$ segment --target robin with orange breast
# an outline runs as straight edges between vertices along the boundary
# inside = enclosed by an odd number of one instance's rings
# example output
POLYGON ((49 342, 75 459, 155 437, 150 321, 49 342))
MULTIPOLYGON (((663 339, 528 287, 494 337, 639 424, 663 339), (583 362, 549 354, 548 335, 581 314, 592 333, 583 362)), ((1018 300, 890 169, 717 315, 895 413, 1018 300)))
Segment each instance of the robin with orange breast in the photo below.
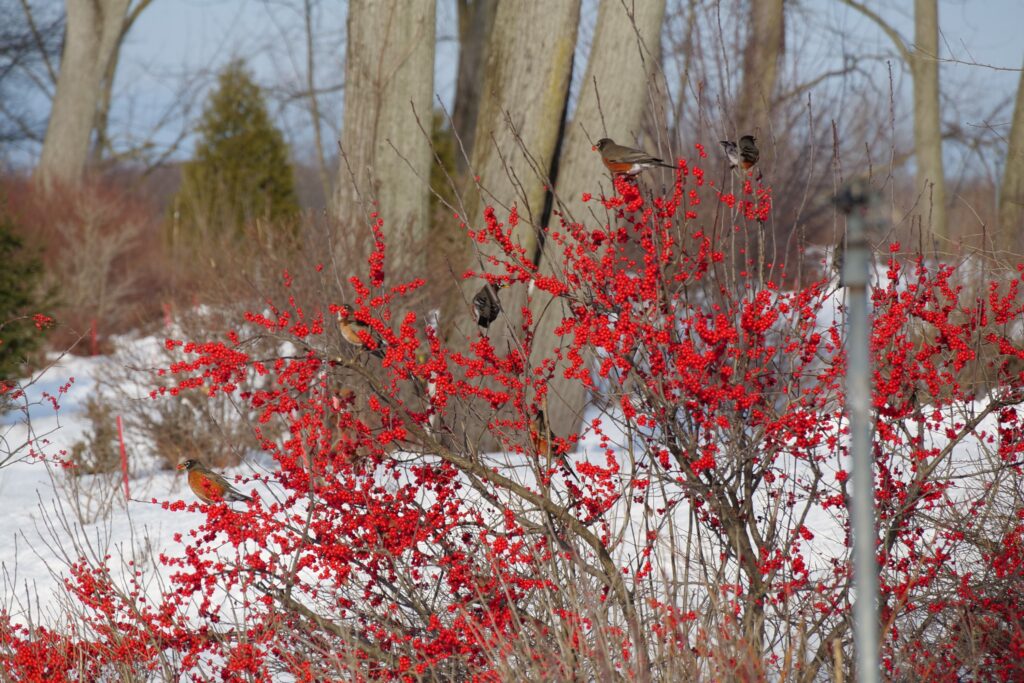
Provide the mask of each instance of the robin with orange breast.
POLYGON ((221 475, 214 472, 197 460, 189 459, 177 466, 178 471, 184 470, 188 472, 187 478, 190 487, 197 497, 205 503, 210 504, 221 502, 247 502, 252 500, 250 497, 238 491, 221 475))
POLYGON ((338 326, 344 340, 350 344, 369 351, 373 355, 383 359, 385 354, 382 349, 383 341, 379 339, 370 326, 354 317, 354 310, 349 304, 339 306, 338 313, 338 326), (378 345, 374 348, 368 347, 367 340, 374 340, 378 345))
POLYGON ((555 443, 553 434, 543 409, 538 408, 535 416, 531 422, 529 429, 531 442, 537 455, 547 457, 547 468, 550 469, 552 459, 557 460, 565 472, 578 480, 578 476, 570 466, 564 448, 555 443))
POLYGON ((759 150, 756 144, 756 138, 750 134, 740 137, 738 145, 736 142, 725 140, 720 141, 730 164, 730 169, 734 170, 741 167, 744 170, 749 170, 759 162, 759 150))
POLYGON ((665 163, 661 158, 655 157, 641 150, 621 145, 608 138, 601 138, 594 148, 600 152, 604 164, 613 175, 634 176, 647 169, 659 166, 669 168, 674 168, 672 164, 665 163))

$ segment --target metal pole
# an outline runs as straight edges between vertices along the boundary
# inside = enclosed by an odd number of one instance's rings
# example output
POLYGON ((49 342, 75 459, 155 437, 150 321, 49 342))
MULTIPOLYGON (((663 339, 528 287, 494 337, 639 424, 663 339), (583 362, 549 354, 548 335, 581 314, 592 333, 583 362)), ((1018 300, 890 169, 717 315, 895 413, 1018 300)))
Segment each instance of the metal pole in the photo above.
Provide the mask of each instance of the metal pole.
POLYGON ((852 477, 852 500, 853 566, 856 601, 854 607, 854 635, 856 655, 856 680, 861 683, 878 683, 880 674, 878 597, 879 593, 879 571, 876 556, 877 531, 875 527, 873 462, 871 444, 871 371, 869 355, 868 308, 867 288, 870 256, 864 213, 872 201, 865 185, 852 185, 845 188, 837 203, 847 215, 846 247, 843 260, 843 276, 848 295, 846 401, 849 422, 852 477))

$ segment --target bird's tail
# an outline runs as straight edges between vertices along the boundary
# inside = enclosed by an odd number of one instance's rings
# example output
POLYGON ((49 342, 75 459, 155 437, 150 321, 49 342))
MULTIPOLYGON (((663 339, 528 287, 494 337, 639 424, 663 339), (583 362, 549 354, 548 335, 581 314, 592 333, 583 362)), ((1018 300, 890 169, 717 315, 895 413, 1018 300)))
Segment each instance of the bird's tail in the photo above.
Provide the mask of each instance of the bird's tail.
POLYGON ((571 476, 577 483, 582 483, 576 471, 572 468, 566 455, 564 453, 559 456, 560 463, 564 472, 571 476))

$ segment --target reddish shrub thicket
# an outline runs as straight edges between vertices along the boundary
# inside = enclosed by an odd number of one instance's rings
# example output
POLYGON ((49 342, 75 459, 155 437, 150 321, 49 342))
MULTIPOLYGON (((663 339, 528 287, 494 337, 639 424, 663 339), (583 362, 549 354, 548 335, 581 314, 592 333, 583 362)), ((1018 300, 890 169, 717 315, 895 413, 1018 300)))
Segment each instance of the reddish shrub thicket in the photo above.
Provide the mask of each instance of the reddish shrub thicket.
POLYGON ((87 353, 99 350, 92 342, 94 328, 99 341, 112 334, 126 332, 161 316, 161 301, 166 297, 171 271, 165 252, 160 208, 130 192, 99 179, 93 179, 74 187, 57 187, 45 192, 28 178, 7 176, 0 180, 0 210, 10 215, 17 229, 29 243, 39 250, 43 260, 48 284, 57 304, 57 326, 49 340, 57 348, 65 348, 85 337, 85 342, 74 347, 76 353, 87 353))
MULTIPOLYGON (((161 557, 171 589, 145 599, 137 583, 119 587, 105 567, 78 565, 67 582, 80 607, 78 629, 53 644, 58 655, 102 648, 109 666, 177 667, 227 679, 266 678, 286 673, 300 680, 538 680, 826 678, 838 640, 849 670, 851 606, 842 300, 826 279, 786 292, 785 264, 744 264, 736 250, 770 218, 771 190, 744 182, 739 196, 719 191, 698 165, 680 159, 672 193, 648 199, 631 182, 617 178, 613 196, 594 197, 612 216, 608 226, 563 224, 547 236, 563 260, 545 275, 514 245, 515 210, 502 225, 493 209, 471 235, 503 248, 486 278, 514 287, 536 287, 562 305, 514 312, 509 343, 498 346, 481 334, 457 352, 400 305, 422 282, 385 285, 385 241, 378 232, 369 278, 352 277, 354 315, 384 348, 381 360, 340 342, 334 321, 338 307, 312 308, 296 296, 244 318, 262 337, 227 330, 221 340, 167 340, 181 358, 164 372, 176 382, 153 396, 201 388, 211 396, 227 394, 279 430, 255 429, 275 468, 250 480, 254 501, 238 507, 164 501, 167 511, 201 510, 206 521, 180 539, 179 551, 161 557), (578 437, 531 439, 555 369, 605 395, 615 407, 585 425, 590 452, 571 451, 578 437), (570 349, 531 365, 536 317, 556 314, 570 349), (476 415, 505 447, 501 453, 478 453, 460 415, 476 415), (337 384, 354 379, 370 411, 358 416, 337 384)), ((1008 680, 1019 674, 1020 608, 988 590, 998 580, 1009 596, 1020 591, 1020 405, 1024 398, 1019 331, 1024 312, 1019 273, 977 295, 957 284, 956 268, 898 259, 896 244, 872 296, 879 546, 886 667, 896 679, 953 678, 968 669, 981 679, 1008 680), (983 371, 994 389, 984 398, 959 380, 983 371)), ((38 643, 7 624, 0 659, 15 662, 38 643)))

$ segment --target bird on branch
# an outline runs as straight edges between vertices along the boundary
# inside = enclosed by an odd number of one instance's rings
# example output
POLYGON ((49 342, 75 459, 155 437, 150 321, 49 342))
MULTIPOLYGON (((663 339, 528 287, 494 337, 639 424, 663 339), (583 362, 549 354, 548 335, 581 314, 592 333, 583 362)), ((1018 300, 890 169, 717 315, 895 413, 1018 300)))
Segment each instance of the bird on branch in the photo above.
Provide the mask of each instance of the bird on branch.
MULTIPOLYGON (((740 137, 738 145, 735 141, 723 140, 720 141, 730 165, 730 170, 741 168, 747 172, 759 162, 759 150, 756 144, 756 138, 750 134, 740 137)), ((757 180, 761 179, 760 172, 757 180)))
POLYGON ((238 491, 221 475, 211 470, 196 459, 188 459, 177 466, 178 471, 188 471, 187 479, 189 486, 198 498, 205 503, 210 504, 221 502, 250 502, 252 498, 238 491))
POLYGON ((378 358, 384 358, 383 343, 368 324, 358 320, 354 316, 354 311, 350 305, 344 304, 339 307, 338 314, 338 326, 344 340, 352 345, 366 350, 378 358), (369 345, 371 341, 377 343, 373 348, 369 345))
POLYGON ((600 152, 604 164, 613 175, 635 176, 645 170, 656 167, 676 168, 672 165, 664 162, 661 158, 655 157, 641 150, 621 145, 608 138, 601 138, 594 148, 600 152))
POLYGON ((485 330, 497 319, 502 309, 497 293, 501 288, 506 287, 508 283, 500 283, 492 284, 488 282, 477 292, 472 301, 473 310, 477 325, 485 330))
POLYGON ((547 461, 546 469, 550 471, 552 459, 557 460, 563 471, 578 481, 578 477, 570 465, 566 456, 566 448, 556 443, 545 413, 543 409, 538 408, 535 416, 532 420, 529 428, 531 443, 537 455, 546 457, 547 461))

